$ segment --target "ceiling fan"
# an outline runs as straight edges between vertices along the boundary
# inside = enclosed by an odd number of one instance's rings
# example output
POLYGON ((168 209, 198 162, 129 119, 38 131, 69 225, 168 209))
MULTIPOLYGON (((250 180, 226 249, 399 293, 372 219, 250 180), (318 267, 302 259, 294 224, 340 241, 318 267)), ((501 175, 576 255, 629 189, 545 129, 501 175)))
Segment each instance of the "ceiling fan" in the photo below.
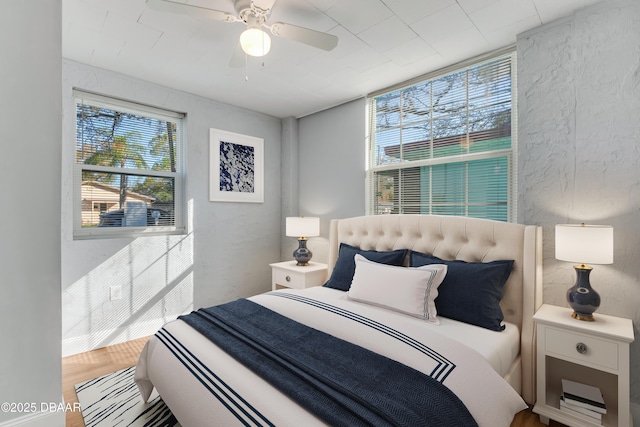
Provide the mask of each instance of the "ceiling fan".
POLYGON ((230 63, 231 67, 242 67, 245 63, 245 54, 258 57, 266 55, 269 51, 271 43, 270 37, 262 28, 268 29, 275 36, 291 40, 328 51, 336 47, 339 39, 334 35, 282 22, 267 24, 271 10, 276 0, 235 0, 234 5, 237 15, 201 6, 196 6, 169 0, 147 0, 147 5, 152 9, 157 11, 175 13, 231 23, 240 22, 245 24, 247 28, 241 35, 237 46, 230 63))

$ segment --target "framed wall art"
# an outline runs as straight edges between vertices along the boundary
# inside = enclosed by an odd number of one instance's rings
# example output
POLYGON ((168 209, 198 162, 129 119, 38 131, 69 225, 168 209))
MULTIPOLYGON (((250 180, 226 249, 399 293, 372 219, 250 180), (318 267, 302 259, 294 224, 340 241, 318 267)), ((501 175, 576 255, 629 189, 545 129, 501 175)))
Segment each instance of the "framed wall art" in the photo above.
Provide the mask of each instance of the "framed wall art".
POLYGON ((210 133, 210 201, 264 203, 264 139, 211 128, 210 133))

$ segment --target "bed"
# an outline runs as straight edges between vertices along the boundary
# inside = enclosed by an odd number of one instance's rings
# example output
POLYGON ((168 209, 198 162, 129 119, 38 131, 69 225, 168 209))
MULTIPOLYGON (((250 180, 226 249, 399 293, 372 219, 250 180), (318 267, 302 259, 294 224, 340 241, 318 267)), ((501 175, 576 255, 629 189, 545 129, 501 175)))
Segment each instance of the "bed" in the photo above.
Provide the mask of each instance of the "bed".
MULTIPOLYGON (((384 215, 331 220, 328 257, 330 285, 300 290, 277 290, 242 300, 242 310, 256 310, 245 316, 236 302, 203 311, 198 319, 182 318, 165 325, 146 345, 137 364, 135 379, 144 400, 155 388, 183 426, 276 425, 355 425, 361 422, 344 422, 331 406, 336 398, 311 392, 284 391, 282 383, 306 378, 307 373, 279 373, 269 366, 274 361, 260 359, 265 351, 236 349, 236 345, 210 341, 209 332, 197 323, 206 317, 219 318, 233 325, 244 317, 258 325, 269 325, 266 332, 282 343, 273 344, 277 358, 292 359, 296 368, 310 359, 322 365, 329 382, 338 382, 340 389, 355 380, 346 378, 347 370, 362 378, 378 377, 378 370, 407 369, 391 377, 353 393, 378 415, 378 408, 407 400, 399 395, 405 382, 420 389, 414 394, 421 400, 428 387, 454 395, 450 402, 417 406, 455 407, 460 401, 479 426, 510 425, 513 415, 535 401, 534 329, 532 315, 541 304, 541 227, 462 217, 419 215, 384 215), (450 317, 433 312, 434 298, 417 302, 398 293, 386 294, 389 287, 371 290, 368 283, 414 283, 422 293, 426 285, 437 302, 449 298, 454 305, 441 307, 450 317), (500 286, 499 299, 491 291, 479 290, 474 283, 482 283, 485 270, 503 267, 508 260, 508 272, 500 286), (478 320, 465 317, 476 308, 464 305, 493 297, 501 316, 478 320), (427 375, 429 386, 414 386, 407 378, 416 370, 417 382, 427 375), (353 281, 352 288, 340 289, 339 280, 353 281), (345 280, 345 258, 353 265, 345 280), (395 253, 395 265, 384 260, 395 253), (302 328, 299 336, 283 337, 302 328), (282 347, 294 353, 281 356, 282 347), (463 271, 467 279, 455 281, 463 271), (344 360, 346 367, 336 365, 344 360)), ((409 418, 403 424, 414 425, 421 415, 403 407, 394 410, 409 418)), ((384 424, 366 419, 361 425, 384 424)), ((353 413, 360 414, 360 409, 347 409, 353 413)))

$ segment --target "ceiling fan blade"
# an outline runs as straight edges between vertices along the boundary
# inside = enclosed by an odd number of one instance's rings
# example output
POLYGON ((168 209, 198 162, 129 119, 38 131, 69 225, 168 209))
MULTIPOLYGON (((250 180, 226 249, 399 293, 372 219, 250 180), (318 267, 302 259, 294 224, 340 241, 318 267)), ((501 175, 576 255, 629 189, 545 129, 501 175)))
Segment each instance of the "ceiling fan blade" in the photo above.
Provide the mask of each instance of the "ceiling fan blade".
POLYGON ((191 16, 198 18, 207 18, 213 20, 228 22, 236 22, 240 20, 237 17, 229 13, 208 8, 190 5, 169 0, 147 0, 147 4, 151 9, 162 12, 167 12, 181 14, 191 16))
POLYGON ((292 40, 318 48, 329 51, 336 47, 338 42, 338 37, 334 35, 329 34, 290 24, 277 22, 268 27, 274 35, 280 37, 292 40))
POLYGON ((241 46, 239 42, 238 42, 236 47, 233 53, 230 61, 229 66, 233 68, 241 68, 245 66, 246 62, 246 55, 241 46))

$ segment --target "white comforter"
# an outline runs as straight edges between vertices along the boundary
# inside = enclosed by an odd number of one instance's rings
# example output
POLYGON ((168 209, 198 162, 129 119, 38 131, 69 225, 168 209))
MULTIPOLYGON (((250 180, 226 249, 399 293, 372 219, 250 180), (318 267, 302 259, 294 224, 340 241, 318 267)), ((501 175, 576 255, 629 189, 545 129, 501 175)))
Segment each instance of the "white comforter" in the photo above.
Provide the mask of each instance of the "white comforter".
MULTIPOLYGON (((515 414, 527 406, 517 393, 512 389, 478 352, 437 332, 438 327, 413 317, 346 300, 342 291, 318 287, 304 290, 285 290, 254 296, 251 300, 301 323, 357 344, 412 367, 440 381, 458 395, 480 426, 509 426, 515 414)), ((209 426, 253 425, 304 426, 323 425, 321 421, 247 369, 185 323, 179 320, 168 324, 147 343, 139 359, 135 377, 142 396, 146 400, 155 386, 164 400, 184 427, 209 426)))

